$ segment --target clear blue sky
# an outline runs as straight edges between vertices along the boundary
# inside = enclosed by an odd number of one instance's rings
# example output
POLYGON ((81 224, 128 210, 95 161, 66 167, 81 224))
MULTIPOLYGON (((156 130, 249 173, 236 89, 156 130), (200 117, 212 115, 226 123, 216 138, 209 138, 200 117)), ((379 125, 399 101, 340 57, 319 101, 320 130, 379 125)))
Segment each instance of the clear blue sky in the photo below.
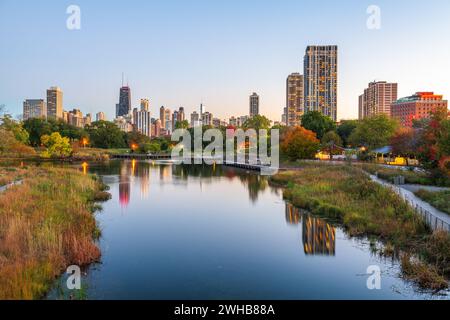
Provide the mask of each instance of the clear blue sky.
POLYGON ((113 117, 121 83, 121 73, 124 72, 132 90, 133 107, 138 105, 140 97, 148 97, 151 101, 151 110, 154 116, 161 105, 172 108, 184 106, 189 114, 203 100, 207 109, 220 118, 248 114, 248 96, 254 91, 261 95, 261 112, 278 121, 285 103, 285 79, 290 72, 302 72, 304 49, 309 44, 337 44, 339 48, 339 69, 338 118, 357 118, 357 98, 370 80, 383 80, 399 82, 399 96, 405 96, 420 90, 431 90, 450 98, 450 18, 450 0, 413 1, 399 0, 381 1, 347 0, 307 1, 221 0, 140 1, 64 0, 0 0, 0 104, 5 104, 11 113, 21 114, 23 100, 27 98, 45 98, 45 89, 56 84, 64 90, 64 109, 80 108, 84 112, 105 111, 109 119, 113 117), (66 9, 72 3, 81 7, 81 30, 69 31, 66 27, 66 9), (381 7, 381 30, 370 30, 366 28, 367 8, 371 3, 381 7))

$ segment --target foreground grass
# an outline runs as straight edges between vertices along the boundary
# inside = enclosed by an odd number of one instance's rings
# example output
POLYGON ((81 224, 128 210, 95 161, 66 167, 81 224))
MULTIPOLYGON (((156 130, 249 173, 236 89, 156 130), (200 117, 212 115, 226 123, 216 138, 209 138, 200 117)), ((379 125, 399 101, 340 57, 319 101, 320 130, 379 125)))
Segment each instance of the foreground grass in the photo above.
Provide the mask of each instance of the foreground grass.
POLYGON ((447 279, 450 275, 450 236, 443 232, 431 233, 420 218, 406 203, 390 190, 371 181, 359 168, 347 166, 321 166, 314 167, 310 166, 302 170, 284 172, 272 177, 272 183, 285 186, 284 196, 295 205, 308 210, 315 214, 326 216, 338 220, 351 236, 364 236, 375 237, 383 242, 387 248, 403 256, 402 262, 404 275, 424 288, 441 289, 447 287, 447 279), (417 256, 419 263, 413 261, 417 256))
POLYGON ((26 172, 26 170, 22 168, 11 168, 13 167, 4 168, 0 167, 0 187, 3 186, 10 184, 16 181, 18 181, 22 179, 26 172))
POLYGON ((433 192, 421 189, 416 192, 415 195, 439 210, 446 213, 450 215, 450 191, 447 191, 433 192))
POLYGON ((394 183, 394 178, 398 176, 403 176, 405 179, 405 183, 410 184, 426 185, 435 186, 450 186, 450 179, 442 175, 438 177, 434 177, 428 174, 423 172, 419 172, 411 170, 404 170, 397 168, 390 168, 382 166, 375 164, 363 164, 362 169, 372 174, 378 174, 378 177, 391 183, 394 183))
POLYGON ((22 172, 23 184, 12 188, 0 194, 0 299, 34 299, 42 297, 49 289, 53 280, 69 265, 74 264, 82 266, 99 259, 100 253, 94 239, 100 235, 93 212, 96 206, 94 202, 98 196, 102 194, 102 184, 92 177, 83 175, 76 170, 59 168, 40 168, 32 167, 22 172))

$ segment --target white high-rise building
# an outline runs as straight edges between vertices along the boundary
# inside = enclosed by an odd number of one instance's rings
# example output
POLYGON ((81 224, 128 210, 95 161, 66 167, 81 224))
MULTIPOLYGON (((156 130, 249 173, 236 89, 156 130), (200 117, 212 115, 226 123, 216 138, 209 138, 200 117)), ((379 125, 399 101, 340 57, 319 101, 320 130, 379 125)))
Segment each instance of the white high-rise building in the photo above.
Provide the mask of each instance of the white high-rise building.
POLYGON ((151 116, 150 112, 145 110, 135 111, 134 114, 134 124, 137 131, 146 136, 151 137, 151 124, 152 126, 151 120, 151 116))
POLYGON ((45 101, 42 99, 28 99, 23 102, 23 120, 26 120, 32 118, 46 118, 47 114, 47 111, 45 101))
POLYGON ((304 112, 318 111, 337 122, 337 90, 338 80, 337 76, 338 68, 338 47, 335 45, 330 45, 326 46, 308 46, 305 53, 304 60, 304 112))

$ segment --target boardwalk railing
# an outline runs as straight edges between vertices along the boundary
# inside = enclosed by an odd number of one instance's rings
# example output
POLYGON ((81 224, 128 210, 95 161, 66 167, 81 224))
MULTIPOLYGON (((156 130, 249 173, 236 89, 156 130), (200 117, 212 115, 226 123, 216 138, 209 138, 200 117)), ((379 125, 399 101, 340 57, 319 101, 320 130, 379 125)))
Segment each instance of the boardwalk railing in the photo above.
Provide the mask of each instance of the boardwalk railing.
POLYGON ((407 193, 403 192, 400 187, 395 187, 397 190, 397 194, 399 194, 401 198, 409 204, 415 211, 418 214, 422 217, 424 221, 433 231, 440 230, 444 230, 450 233, 450 224, 432 213, 428 210, 424 208, 418 203, 413 200, 407 193))
POLYGON ((110 157, 113 159, 139 159, 158 160, 164 160, 171 159, 171 154, 164 153, 150 154, 126 153, 128 154, 115 154, 110 157))
POLYGON ((438 213, 434 213, 429 210, 422 205, 423 201, 419 199, 412 193, 400 187, 387 182, 380 179, 377 176, 368 174, 372 180, 380 184, 389 188, 394 192, 400 196, 405 202, 411 206, 414 210, 423 220, 433 231, 440 230, 444 230, 450 233, 450 226, 449 222, 442 219, 438 216, 438 213))

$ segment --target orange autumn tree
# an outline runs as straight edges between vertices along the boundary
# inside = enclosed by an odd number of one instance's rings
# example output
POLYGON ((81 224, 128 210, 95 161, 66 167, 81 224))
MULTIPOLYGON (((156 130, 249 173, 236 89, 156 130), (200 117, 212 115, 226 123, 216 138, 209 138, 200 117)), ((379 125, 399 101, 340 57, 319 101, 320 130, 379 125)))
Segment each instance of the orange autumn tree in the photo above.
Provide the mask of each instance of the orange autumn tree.
POLYGON ((294 161, 300 159, 313 159, 320 147, 320 142, 317 138, 315 133, 300 126, 296 126, 296 127, 289 129, 284 136, 281 145, 281 150, 289 159, 294 161))

